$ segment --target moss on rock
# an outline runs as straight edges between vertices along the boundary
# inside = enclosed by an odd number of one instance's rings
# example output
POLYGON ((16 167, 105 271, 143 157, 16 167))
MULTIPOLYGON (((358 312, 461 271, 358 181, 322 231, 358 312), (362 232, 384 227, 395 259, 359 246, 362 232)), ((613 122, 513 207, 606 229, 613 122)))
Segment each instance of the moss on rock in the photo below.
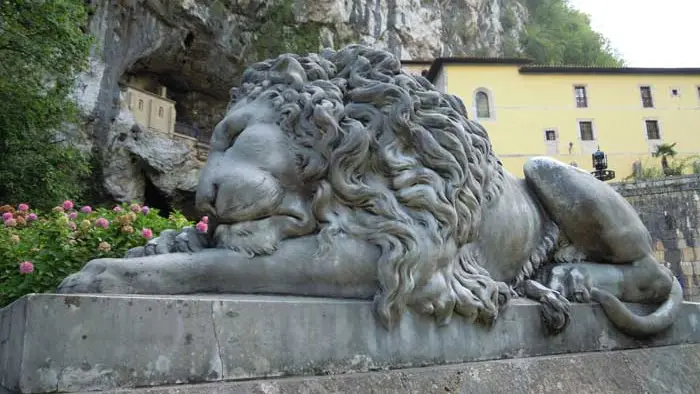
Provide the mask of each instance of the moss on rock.
POLYGON ((255 43, 255 54, 257 59, 263 59, 277 56, 282 53, 290 52, 302 54, 319 50, 322 24, 314 22, 296 23, 293 0, 282 0, 278 3, 269 6, 261 19, 261 24, 257 32, 257 39, 255 43))

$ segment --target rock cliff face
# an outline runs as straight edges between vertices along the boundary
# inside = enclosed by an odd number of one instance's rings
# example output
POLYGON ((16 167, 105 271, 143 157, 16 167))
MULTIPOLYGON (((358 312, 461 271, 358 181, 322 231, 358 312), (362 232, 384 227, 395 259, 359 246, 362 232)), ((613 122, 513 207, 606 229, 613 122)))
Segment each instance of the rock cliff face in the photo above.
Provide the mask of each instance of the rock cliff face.
POLYGON ((117 201, 144 200, 146 186, 151 183, 171 202, 188 201, 193 193, 197 167, 201 165, 183 142, 167 141, 135 125, 134 118, 122 103, 119 84, 131 76, 147 76, 168 88, 168 97, 176 102, 178 121, 197 124, 205 134, 210 133, 225 111, 230 88, 234 86, 247 63, 287 52, 305 52, 327 47, 338 48, 350 43, 362 43, 389 50, 404 59, 429 59, 440 56, 516 54, 527 16, 524 6, 516 0, 175 0, 87 0, 91 9, 90 30, 96 38, 90 70, 82 75, 76 89, 76 96, 84 114, 85 124, 78 128, 83 132, 83 145, 95 147, 100 153, 104 184, 108 193, 117 201))

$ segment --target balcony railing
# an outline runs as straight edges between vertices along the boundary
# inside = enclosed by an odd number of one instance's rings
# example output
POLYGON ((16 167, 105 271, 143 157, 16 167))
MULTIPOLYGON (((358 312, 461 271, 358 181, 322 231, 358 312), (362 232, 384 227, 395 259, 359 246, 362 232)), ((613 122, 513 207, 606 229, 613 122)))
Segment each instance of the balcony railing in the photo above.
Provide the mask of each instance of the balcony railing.
POLYGON ((210 133, 205 133, 200 129, 189 124, 181 122, 175 122, 174 132, 181 135, 196 139, 200 143, 204 143, 208 144, 211 138, 210 133))

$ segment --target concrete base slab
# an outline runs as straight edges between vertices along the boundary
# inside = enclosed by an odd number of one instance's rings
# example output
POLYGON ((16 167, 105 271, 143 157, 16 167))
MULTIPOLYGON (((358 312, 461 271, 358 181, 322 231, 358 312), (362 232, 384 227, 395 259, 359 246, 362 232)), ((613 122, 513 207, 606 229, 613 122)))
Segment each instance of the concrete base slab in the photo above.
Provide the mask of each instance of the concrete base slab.
POLYGON ((639 340, 625 336, 613 327, 597 304, 573 304, 570 326, 558 336, 547 336, 541 323, 539 304, 526 300, 514 300, 490 329, 455 318, 449 325, 440 328, 429 318, 408 314, 393 331, 387 332, 373 318, 370 301, 258 296, 217 296, 52 295, 39 294, 26 296, 0 311, 0 385, 10 392, 25 393, 75 392, 268 378, 272 377, 326 375, 549 355, 700 343, 700 304, 686 303, 677 322, 667 331, 653 339, 639 340))
POLYGON ((303 378, 286 378, 239 382, 232 382, 107 391, 111 394, 281 394, 302 393, 309 394, 342 393, 421 394, 433 393, 527 394, 574 393, 579 394, 632 393, 686 394, 700 391, 700 345, 680 345, 675 346, 630 350, 599 352, 458 364, 442 367, 433 367, 303 378))

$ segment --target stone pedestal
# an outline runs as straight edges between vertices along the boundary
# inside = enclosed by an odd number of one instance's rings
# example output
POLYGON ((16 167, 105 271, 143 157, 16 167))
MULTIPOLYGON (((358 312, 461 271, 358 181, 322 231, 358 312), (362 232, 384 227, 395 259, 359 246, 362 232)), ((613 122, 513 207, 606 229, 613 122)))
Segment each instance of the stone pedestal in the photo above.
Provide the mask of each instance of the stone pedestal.
MULTIPOLYGON (((387 332, 373 319, 370 302, 360 301, 307 298, 251 296, 170 296, 96 295, 60 295, 42 294, 26 296, 0 311, 0 386, 10 393, 76 392, 173 385, 187 385, 159 389, 153 393, 204 392, 201 383, 232 385, 241 380, 328 375, 338 375, 349 381, 359 373, 503 359, 519 359, 576 353, 658 347, 700 343, 700 304, 686 303, 679 319, 668 331, 650 340, 637 340, 623 335, 611 325, 597 304, 573 304, 571 325, 558 336, 545 336, 539 314, 539 304, 526 300, 514 300, 491 329, 466 323, 458 317, 448 326, 439 327, 430 319, 408 314, 393 331, 387 332)), ((690 368, 694 374, 700 371, 696 362, 690 368)), ((697 354, 697 345, 692 345, 691 354, 697 354)))
POLYGON ((694 344, 616 351, 581 353, 457 364, 446 366, 403 369, 377 372, 344 374, 339 375, 226 382, 190 385, 164 386, 153 388, 110 390, 110 394, 323 394, 329 393, 426 394, 442 393, 487 394, 603 394, 620 393, 686 394, 699 392, 700 376, 697 369, 700 364, 700 345, 694 344))

